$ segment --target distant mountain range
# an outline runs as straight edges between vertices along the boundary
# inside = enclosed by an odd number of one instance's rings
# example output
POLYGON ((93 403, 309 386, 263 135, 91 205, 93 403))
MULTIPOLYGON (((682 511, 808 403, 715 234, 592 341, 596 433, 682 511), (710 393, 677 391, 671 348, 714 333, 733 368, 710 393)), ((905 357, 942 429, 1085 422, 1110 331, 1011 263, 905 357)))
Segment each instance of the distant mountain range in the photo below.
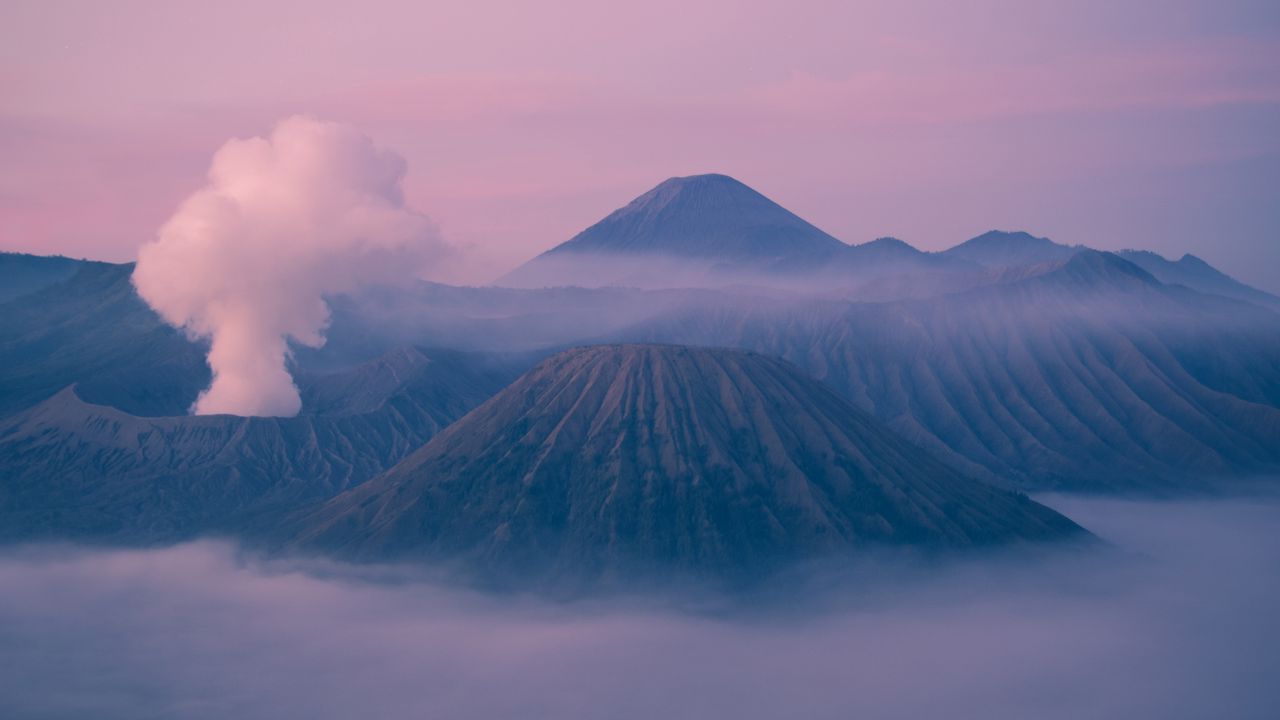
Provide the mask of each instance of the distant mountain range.
POLYGON ((507 278, 517 287, 462 288, 430 283, 331 297, 332 321, 324 348, 293 348, 290 366, 303 398, 303 413, 294 419, 185 415, 210 378, 203 345, 164 323, 134 292, 130 265, 0 254, 0 540, 69 537, 147 544, 213 533, 267 535, 290 529, 296 547, 363 558, 464 558, 473 569, 519 568, 542 577, 600 582, 643 567, 710 575, 754 572, 772 564, 880 543, 954 547, 1077 533, 1073 525, 1009 490, 1211 492, 1222 483, 1280 472, 1280 299, 1236 281, 1190 255, 1173 262, 1146 251, 1101 252, 1016 232, 992 231, 941 253, 925 253, 893 237, 847 246, 730 177, 702 176, 670 180, 507 278))
MULTIPOLYGON (((531 288, 563 286, 666 288, 753 285, 791 289, 840 292, 844 298, 877 301, 935 296, 1001 281, 1011 271, 1062 262, 1086 247, 1064 245, 1024 232, 989 231, 940 253, 925 253, 896 238, 883 238, 859 245, 845 244, 740 182, 723 174, 670 178, 582 232, 500 278, 498 285, 531 288)), ((1149 252, 1124 251, 1120 254, 1167 284, 1181 284, 1201 292, 1240 299, 1280 309, 1280 297, 1243 285, 1189 254, 1175 263, 1149 252)))
MULTIPOLYGON (((381 291, 360 298, 336 297, 329 345, 321 351, 300 350, 298 372, 343 370, 401 346, 429 343, 472 350, 520 352, 515 371, 558 347, 592 341, 656 342, 741 347, 789 359, 906 437, 979 476, 1020 487, 1123 489, 1177 485, 1193 479, 1272 472, 1280 465, 1272 415, 1280 404, 1280 317, 1259 304, 1244 304, 1167 285, 1116 254, 1076 250, 1064 262, 1023 255, 1037 263, 1003 269, 997 280, 929 301, 849 302, 823 293, 813 296, 742 289, 645 291, 610 288, 523 290, 425 285, 414 291, 381 291)), ((136 297, 128 280, 129 266, 86 264, 77 275, 0 305, 0 414, 16 412, 76 383, 78 397, 143 417, 184 414, 208 379, 202 347, 165 325, 136 297)), ((886 238, 871 247, 899 255, 916 252, 886 238)), ((1055 255, 1055 245, 1035 244, 1055 255)))
POLYGON ((1181 285, 1205 293, 1242 300, 1280 310, 1280 297, 1267 293, 1244 284, 1228 276, 1194 255, 1185 254, 1177 261, 1171 261, 1153 252, 1138 250, 1121 250, 1116 254, 1145 270, 1163 283, 1181 285))
POLYGON ((524 576, 615 583, 644 573, 758 577, 762 570, 799 559, 851 554, 877 545, 959 547, 1083 536, 1077 525, 1029 499, 964 476, 903 440, 785 362, 741 351, 625 345, 578 348, 549 358, 385 474, 335 498, 300 521, 299 545, 363 559, 459 560, 500 577, 524 576))
POLYGON ((1151 488, 1192 481, 1202 486, 1213 478, 1277 472, 1280 458, 1280 315, 1253 305, 1163 285, 1136 266, 1112 254, 1084 250, 1050 271, 925 302, 852 303, 824 300, 735 300, 679 309, 618 333, 616 339, 741 347, 791 360, 908 438, 983 477, 1027 487, 1107 490, 1151 488))
POLYGON ((639 286, 699 284, 715 273, 739 272, 780 262, 793 262, 797 257, 821 261, 847 246, 737 180, 724 175, 710 174, 668 179, 574 237, 505 276, 498 284, 520 287, 571 285, 589 279, 592 286, 630 284, 639 286), (619 255, 631 259, 626 265, 614 261, 619 255), (651 282, 664 275, 669 281, 651 282))
POLYGON ((969 261, 989 269, 1002 269, 1021 266, 1030 266, 1067 260, 1081 248, 1061 245, 1043 237, 1037 237, 1025 232, 1009 232, 993 230, 978 236, 942 252, 943 256, 969 261))

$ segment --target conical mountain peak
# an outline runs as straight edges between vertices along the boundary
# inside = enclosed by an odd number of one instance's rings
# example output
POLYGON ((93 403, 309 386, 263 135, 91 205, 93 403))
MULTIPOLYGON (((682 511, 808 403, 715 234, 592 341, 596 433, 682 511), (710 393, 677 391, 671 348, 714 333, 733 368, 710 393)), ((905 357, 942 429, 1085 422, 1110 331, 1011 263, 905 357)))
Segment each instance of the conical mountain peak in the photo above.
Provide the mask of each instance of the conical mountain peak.
POLYGON ((601 253, 662 254, 732 261, 760 258, 784 257, 798 253, 842 249, 845 245, 740 181, 721 173, 669 178, 547 254, 559 255, 566 253, 601 253))
POLYGON ((647 192, 638 197, 622 209, 658 209, 681 195, 702 195, 711 200, 722 202, 761 201, 770 202, 766 198, 745 184, 727 175, 714 173, 673 177, 662 182, 647 192))
POLYGON ((905 441, 784 361, 743 351, 655 345, 613 345, 572 349, 548 359, 381 477, 335 499, 301 522, 298 543, 368 558, 396 557, 463 561, 500 574, 532 573, 565 581, 591 583, 626 577, 633 571, 684 572, 702 576, 752 576, 786 561, 852 553, 872 544, 953 547, 1065 537, 1082 532, 1072 522, 1026 498, 968 478, 905 441))

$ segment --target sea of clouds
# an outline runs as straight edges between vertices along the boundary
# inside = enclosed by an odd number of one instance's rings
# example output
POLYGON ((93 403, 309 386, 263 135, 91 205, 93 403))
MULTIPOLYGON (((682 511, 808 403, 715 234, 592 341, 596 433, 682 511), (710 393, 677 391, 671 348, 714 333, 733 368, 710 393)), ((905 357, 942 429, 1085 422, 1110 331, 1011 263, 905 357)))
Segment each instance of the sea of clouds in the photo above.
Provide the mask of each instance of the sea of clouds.
POLYGON ((1280 666, 1280 498, 1153 502, 1050 497, 1044 499, 1100 535, 1110 547, 972 559, 922 566, 875 562, 788 600, 752 605, 691 603, 671 598, 552 601, 451 590, 401 571, 256 558, 221 542, 202 542, 155 550, 107 550, 62 546, 16 547, 0 553, 0 716, 19 718, 544 718, 593 717, 630 718, 923 718, 1272 718, 1280 701, 1274 670, 1280 666))

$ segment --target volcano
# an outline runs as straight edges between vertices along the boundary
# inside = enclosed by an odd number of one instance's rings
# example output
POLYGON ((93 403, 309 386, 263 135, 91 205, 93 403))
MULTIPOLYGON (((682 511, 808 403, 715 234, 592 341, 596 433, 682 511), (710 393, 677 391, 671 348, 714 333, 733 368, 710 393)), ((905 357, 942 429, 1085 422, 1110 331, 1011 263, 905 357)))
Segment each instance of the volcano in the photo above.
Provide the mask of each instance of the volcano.
POLYGON ((676 255, 712 257, 723 260, 738 258, 781 257, 798 252, 820 252, 844 249, 844 244, 738 180, 720 173, 670 178, 564 243, 549 251, 547 255, 596 252, 663 253, 676 255))
POLYGON ((542 254, 502 278, 499 284, 520 287, 572 285, 698 286, 726 274, 757 273, 777 263, 809 265, 821 263, 848 250, 848 246, 738 180, 722 174, 706 174, 666 180, 567 241, 542 254))
POLYGON ((596 583, 654 573, 748 579, 802 559, 852 555, 876 546, 957 548, 1083 536, 1085 532, 1065 517, 1020 495, 965 476, 887 429, 784 361, 744 351, 651 345, 611 345, 571 349, 547 359, 502 392, 449 427, 388 472, 329 501, 299 521, 295 545, 361 560, 454 560, 496 576, 596 583))

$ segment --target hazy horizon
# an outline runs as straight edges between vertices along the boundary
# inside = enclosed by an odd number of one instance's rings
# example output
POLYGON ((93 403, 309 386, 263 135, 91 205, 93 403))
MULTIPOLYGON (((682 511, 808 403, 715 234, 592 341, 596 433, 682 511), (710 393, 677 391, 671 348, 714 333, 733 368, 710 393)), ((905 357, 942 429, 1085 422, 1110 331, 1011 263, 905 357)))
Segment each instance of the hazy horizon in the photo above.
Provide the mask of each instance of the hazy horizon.
POLYGON ((667 177, 719 171, 736 177, 851 245, 892 234, 926 250, 940 250, 990 229, 1025 230, 1069 245, 1151 249, 1175 259, 1190 251, 1244 282, 1280 293, 1280 135, 1280 9, 1254 0, 1060 4, 989 1, 977 5, 811 2, 783 6, 661 2, 621 7, 576 1, 534 6, 506 3, 289 3, 169 3, 13 2, 0 11, 0 154, 0 249, 129 261, 186 196, 201 186, 211 153, 229 139, 265 135, 278 119, 302 112, 352 124, 407 158, 406 200, 438 222, 444 239, 466 251, 445 280, 484 283, 569 237, 667 177))

